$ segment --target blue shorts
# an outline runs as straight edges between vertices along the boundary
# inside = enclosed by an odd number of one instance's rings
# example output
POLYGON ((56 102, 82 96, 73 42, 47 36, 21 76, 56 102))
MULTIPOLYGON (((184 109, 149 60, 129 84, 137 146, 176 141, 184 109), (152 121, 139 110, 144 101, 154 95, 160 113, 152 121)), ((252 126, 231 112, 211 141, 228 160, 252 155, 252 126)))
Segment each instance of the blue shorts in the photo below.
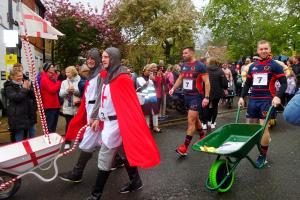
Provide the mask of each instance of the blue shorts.
MULTIPOLYGON (((269 109, 272 104, 272 99, 268 100, 262 99, 264 100, 249 99, 249 101, 247 109, 246 118, 252 118, 261 119, 265 119, 267 115, 267 113, 269 109)), ((276 115, 275 109, 272 109, 270 117, 272 119, 276 118, 275 117, 275 113, 276 115)))
POLYGON ((202 103, 203 97, 200 95, 185 95, 184 100, 185 98, 185 107, 189 109, 187 110, 197 111, 199 112, 202 108, 202 103))

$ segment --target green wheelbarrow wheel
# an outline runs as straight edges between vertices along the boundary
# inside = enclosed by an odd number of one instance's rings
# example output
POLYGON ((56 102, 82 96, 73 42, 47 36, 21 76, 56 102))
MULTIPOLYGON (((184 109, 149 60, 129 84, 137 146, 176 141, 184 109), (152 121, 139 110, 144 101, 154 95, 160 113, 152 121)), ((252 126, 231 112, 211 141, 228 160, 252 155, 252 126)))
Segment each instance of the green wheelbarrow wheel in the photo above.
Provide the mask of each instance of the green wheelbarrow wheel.
MULTIPOLYGON (((221 183, 224 179, 231 168, 229 164, 224 160, 220 159, 221 160, 217 160, 212 166, 210 170, 209 177, 210 186, 214 188, 217 188, 221 183)), ((230 190, 233 184, 235 177, 234 171, 232 171, 232 172, 222 185, 217 189, 217 191, 222 193, 226 192, 230 190)))

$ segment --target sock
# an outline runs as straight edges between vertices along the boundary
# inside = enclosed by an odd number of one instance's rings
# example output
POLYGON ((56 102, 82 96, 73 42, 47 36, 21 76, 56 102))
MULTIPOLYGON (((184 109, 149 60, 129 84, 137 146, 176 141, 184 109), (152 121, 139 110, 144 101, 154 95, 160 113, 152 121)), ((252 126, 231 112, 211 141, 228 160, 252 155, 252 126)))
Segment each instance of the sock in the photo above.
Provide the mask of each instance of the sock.
POLYGON ((200 137, 200 138, 205 136, 205 133, 203 129, 202 128, 198 128, 197 130, 200 137))
POLYGON ((261 155, 266 156, 267 155, 268 147, 270 146, 265 146, 261 145, 261 153, 260 151, 261 155))
POLYGON ((187 135, 186 136, 184 144, 187 148, 188 147, 191 141, 193 136, 187 135))

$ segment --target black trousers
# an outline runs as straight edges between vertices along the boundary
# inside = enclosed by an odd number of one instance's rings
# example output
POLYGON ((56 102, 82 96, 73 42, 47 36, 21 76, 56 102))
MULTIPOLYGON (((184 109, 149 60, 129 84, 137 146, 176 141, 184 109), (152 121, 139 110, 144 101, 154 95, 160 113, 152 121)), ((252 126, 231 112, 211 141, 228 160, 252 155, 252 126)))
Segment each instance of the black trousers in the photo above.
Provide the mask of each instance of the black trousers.
POLYGON ((212 99, 214 100, 210 100, 209 105, 204 108, 203 113, 203 117, 202 121, 205 125, 208 121, 211 121, 213 123, 215 122, 217 117, 218 111, 218 106, 220 99, 212 99))

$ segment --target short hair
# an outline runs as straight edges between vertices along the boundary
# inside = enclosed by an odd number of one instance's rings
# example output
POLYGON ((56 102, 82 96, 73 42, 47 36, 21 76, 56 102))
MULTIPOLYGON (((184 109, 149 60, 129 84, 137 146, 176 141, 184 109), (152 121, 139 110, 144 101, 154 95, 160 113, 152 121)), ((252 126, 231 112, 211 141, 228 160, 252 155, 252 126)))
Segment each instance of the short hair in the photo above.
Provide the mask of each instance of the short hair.
POLYGON ((210 65, 219 65, 222 63, 215 57, 209 57, 207 60, 207 64, 210 65))
POLYGON ((22 64, 18 63, 17 63, 13 65, 13 70, 23 68, 22 64))
POLYGON ((22 70, 15 68, 14 69, 10 71, 10 78, 12 78, 16 76, 20 73, 23 75, 23 74, 22 70))
POLYGON ((157 64, 156 63, 152 63, 150 64, 149 64, 151 68, 156 68, 157 66, 157 64))
POLYGON ((268 44, 271 48, 271 45, 269 41, 265 40, 261 40, 257 42, 257 49, 259 45, 264 44, 268 44))
POLYGON ((195 48, 191 46, 186 46, 188 47, 184 47, 183 50, 183 51, 187 49, 193 52, 195 52, 195 48))
POLYGON ((68 70, 66 69, 70 70, 70 71, 74 78, 75 77, 78 75, 78 71, 76 70, 75 66, 69 66, 64 70, 68 70))
POLYGON ((142 72, 144 72, 148 69, 152 68, 151 64, 148 64, 144 66, 142 72))
POLYGON ((174 71, 174 66, 170 64, 168 64, 167 71, 169 72, 172 71, 170 72, 174 71))

